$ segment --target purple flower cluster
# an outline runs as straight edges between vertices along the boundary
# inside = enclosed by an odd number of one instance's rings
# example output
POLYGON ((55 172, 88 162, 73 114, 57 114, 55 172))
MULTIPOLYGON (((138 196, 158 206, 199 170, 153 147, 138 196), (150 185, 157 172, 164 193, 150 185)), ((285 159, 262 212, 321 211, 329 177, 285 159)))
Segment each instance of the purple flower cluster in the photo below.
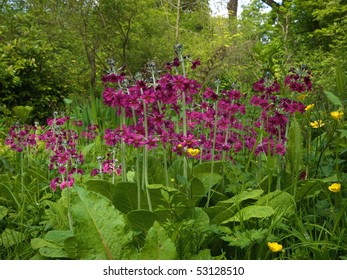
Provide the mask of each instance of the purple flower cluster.
POLYGON ((78 167, 84 163, 84 158, 82 153, 77 151, 78 134, 73 129, 67 130, 62 127, 69 119, 69 117, 62 117, 48 120, 49 129, 43 134, 39 136, 39 140, 46 142, 46 150, 50 151, 50 159, 49 170, 56 170, 58 174, 51 182, 50 186, 54 192, 59 184, 61 190, 67 187, 72 187, 75 181, 73 174, 84 174, 83 170, 78 167))
POLYGON ((7 145, 13 150, 17 151, 18 152, 23 152, 23 150, 27 147, 31 147, 35 148, 37 144, 38 139, 37 136, 37 132, 39 127, 36 124, 35 126, 25 125, 22 128, 18 123, 10 128, 8 135, 6 138, 5 143, 7 145))
MULTIPOLYGON (((106 129, 104 138, 107 145, 114 147, 123 141, 127 145, 137 148, 145 147, 151 150, 160 144, 166 147, 171 146, 171 150, 179 155, 183 155, 188 148, 200 148, 202 160, 211 160, 213 148, 215 159, 221 159, 223 153, 227 153, 230 160, 233 153, 238 153, 244 148, 253 149, 259 135, 255 128, 262 128, 266 134, 256 150, 256 154, 263 152, 268 153, 269 146, 272 154, 276 153, 281 155, 285 155, 285 133, 288 120, 288 116, 298 112, 303 113, 306 106, 299 102, 277 96, 280 91, 280 85, 275 81, 264 78, 256 82, 253 87, 255 94, 250 100, 250 105, 261 108, 261 112, 257 119, 247 123, 241 116, 246 114, 246 96, 239 91, 234 89, 218 92, 210 88, 205 88, 202 92, 201 86, 198 82, 181 75, 175 75, 170 72, 163 75, 153 85, 142 80, 138 80, 135 84, 123 87, 119 84, 105 87, 103 94, 104 104, 115 108, 119 116, 123 111, 130 124, 114 130, 106 129), (183 116, 185 112, 187 125, 187 133, 183 132, 183 116), (183 112, 182 107, 184 103, 188 110, 183 112)), ((172 63, 166 64, 169 70, 180 65, 180 61, 176 58, 172 63)), ((119 74, 119 77, 124 77, 124 74, 119 74)), ((200 63, 196 61, 196 66, 200 63)))
MULTIPOLYGON (((250 99, 250 104, 261 109, 261 113, 255 123, 255 127, 262 128, 267 134, 263 139, 261 143, 256 147, 255 153, 257 156, 260 152, 275 154, 284 155, 286 151, 285 145, 286 139, 286 129, 288 121, 288 116, 293 115, 297 112, 301 113, 301 114, 305 112, 305 105, 302 103, 292 99, 279 96, 280 90, 280 86, 277 82, 267 78, 263 78, 253 84, 253 88, 256 94, 250 99)), ((285 80, 286 81, 290 81, 294 77, 291 70, 285 80)), ((299 84, 300 80, 295 78, 293 83, 299 84)))
MULTIPOLYGON (((73 174, 83 174, 84 172, 78 167, 84 162, 84 158, 81 152, 78 152, 77 147, 78 135, 74 129, 66 130, 63 125, 71 119, 68 117, 58 117, 56 113, 54 117, 47 120, 47 128, 44 127, 24 125, 22 127, 18 125, 12 126, 6 139, 6 144, 12 149, 18 152, 23 152, 24 148, 30 146, 33 150, 37 149, 40 142, 44 144, 47 152, 48 152, 50 157, 49 170, 56 170, 57 176, 50 182, 50 186, 54 192, 59 184, 60 189, 73 186, 74 182, 73 174)), ((73 125, 79 126, 81 122, 77 122, 73 125)))
POLYGON ((291 91, 295 92, 300 93, 308 92, 312 90, 311 73, 311 72, 306 70, 305 67, 301 67, 301 69, 299 69, 291 68, 289 72, 284 81, 284 84, 289 87, 291 91))

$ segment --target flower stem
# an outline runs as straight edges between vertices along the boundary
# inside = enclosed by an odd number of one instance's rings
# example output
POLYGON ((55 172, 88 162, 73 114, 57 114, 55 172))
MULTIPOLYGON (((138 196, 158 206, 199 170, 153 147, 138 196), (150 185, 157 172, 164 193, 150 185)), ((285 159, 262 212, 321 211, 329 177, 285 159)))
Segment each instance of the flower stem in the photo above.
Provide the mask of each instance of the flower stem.
MULTIPOLYGON (((143 159, 143 173, 144 183, 146 191, 149 209, 152 213, 153 211, 150 195, 148 187, 148 152, 147 145, 144 146, 143 159)), ((143 100, 143 105, 144 109, 143 110, 144 118, 145 138, 148 139, 148 128, 147 109, 147 105, 143 100)))

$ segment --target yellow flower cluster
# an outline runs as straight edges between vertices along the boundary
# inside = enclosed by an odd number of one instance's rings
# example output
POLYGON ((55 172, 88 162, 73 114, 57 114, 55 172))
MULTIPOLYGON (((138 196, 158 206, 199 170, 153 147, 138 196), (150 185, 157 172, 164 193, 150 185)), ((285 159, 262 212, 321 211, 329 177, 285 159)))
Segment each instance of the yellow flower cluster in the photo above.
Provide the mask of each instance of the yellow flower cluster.
POLYGON ((331 117, 335 120, 339 120, 343 118, 344 113, 340 111, 334 111, 330 113, 331 117))
POLYGON ((268 242, 267 244, 269 249, 270 249, 271 252, 278 252, 282 251, 283 246, 282 245, 277 243, 278 242, 268 242))
POLYGON ((319 128, 325 125, 325 123, 321 120, 316 120, 318 121, 310 122, 311 127, 315 128, 319 128))
POLYGON ((340 191, 341 189, 341 184, 339 183, 334 183, 332 184, 327 188, 330 190, 330 191, 335 193, 340 191))
POLYGON ((188 148, 187 151, 189 155, 193 157, 197 156, 200 152, 200 150, 198 149, 188 148))
POLYGON ((305 107, 305 111, 308 111, 314 108, 314 104, 310 104, 305 107))

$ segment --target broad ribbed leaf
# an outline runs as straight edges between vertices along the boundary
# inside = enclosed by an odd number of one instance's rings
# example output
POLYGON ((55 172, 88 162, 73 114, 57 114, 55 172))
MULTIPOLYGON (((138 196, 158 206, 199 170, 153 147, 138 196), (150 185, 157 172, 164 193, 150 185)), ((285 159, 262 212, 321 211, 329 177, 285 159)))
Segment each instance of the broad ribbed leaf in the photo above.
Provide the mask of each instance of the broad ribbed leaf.
POLYGON ((346 76, 343 67, 342 68, 341 64, 338 64, 336 68, 336 86, 341 97, 342 96, 343 96, 345 92, 346 80, 346 76))
MULTIPOLYGON (((138 210, 138 188, 136 183, 134 183, 123 182, 115 185, 114 188, 113 198, 112 200, 114 205, 117 209, 123 213, 127 214, 129 212, 133 210, 138 210)), ((143 206, 144 202, 145 200, 146 202, 145 194, 141 189, 141 206, 143 206)))
POLYGON ((282 191, 278 190, 276 191, 268 194, 260 198, 256 203, 256 205, 263 205, 270 206, 274 209, 276 210, 285 212, 287 215, 291 215, 295 213, 295 209, 296 207, 294 199, 289 193, 282 191))
POLYGON ((262 206, 252 205, 244 208, 243 208, 239 211, 232 217, 224 221, 223 224, 230 222, 237 222, 244 221, 248 220, 252 218, 266 218, 272 216, 275 212, 273 208, 269 206, 262 206))
POLYGON ((125 223, 123 215, 117 210, 114 207, 110 201, 100 194, 92 192, 76 186, 71 191, 71 212, 74 223, 74 231, 76 239, 78 243, 78 253, 80 259, 119 259, 122 255, 122 247, 124 243, 125 227, 125 223))
POLYGON ((89 180, 85 183, 87 186, 88 190, 90 190, 101 194, 108 198, 108 199, 112 201, 114 195, 115 189, 115 185, 109 182, 104 180, 97 179, 95 180, 89 180))
POLYGON ((218 202, 218 206, 220 204, 224 206, 226 204, 238 204, 242 202, 243 201, 250 199, 257 199, 262 195, 264 191, 260 189, 255 189, 257 190, 245 191, 241 192, 241 193, 234 196, 229 199, 218 202))
POLYGON ((198 203, 206 194, 205 188, 204 185, 198 178, 195 177, 191 180, 190 185, 191 183, 190 188, 191 193, 190 195, 194 205, 198 203))
POLYGON ((8 212, 8 208, 4 207, 5 206, 0 206, 0 220, 1 220, 6 216, 8 212))
POLYGON ((196 178, 197 178, 202 182, 204 186, 205 192, 208 192, 215 184, 219 183, 222 178, 222 177, 220 174, 214 173, 213 174, 209 173, 198 173, 197 175, 196 173, 196 178))
POLYGON ((342 103, 340 98, 335 95, 331 92, 327 91, 324 91, 324 92, 326 95, 328 99, 333 105, 337 106, 342 107, 342 103))
POLYGON ((6 248, 21 243, 24 239, 25 241, 25 236, 23 233, 16 231, 15 230, 6 228, 2 233, 0 236, 0 245, 4 246, 6 248))
POLYGON ((156 216, 154 213, 147 210, 133 210, 135 211, 130 211, 127 215, 127 217, 131 230, 141 232, 145 232, 149 230, 152 226, 155 220, 156 220, 156 216))
POLYGON ((300 170, 303 164, 303 140, 302 133, 300 125, 296 119, 294 117, 290 126, 288 134, 287 149, 287 155, 289 170, 292 175, 293 176, 297 176, 297 174, 300 170))
POLYGON ((141 249, 140 253, 133 255, 133 259, 157 260, 171 260, 176 259, 177 254, 176 249, 174 243, 168 236, 165 230, 160 225, 157 221, 154 224, 148 232, 145 243, 144 247, 141 249))
MULTIPOLYGON (((193 172, 194 176, 198 177, 197 174, 202 173, 211 173, 212 167, 212 162, 207 162, 199 164, 193 168, 193 172)), ((215 161, 213 164, 213 173, 222 174, 223 174, 223 168, 224 162, 222 161, 215 161)))

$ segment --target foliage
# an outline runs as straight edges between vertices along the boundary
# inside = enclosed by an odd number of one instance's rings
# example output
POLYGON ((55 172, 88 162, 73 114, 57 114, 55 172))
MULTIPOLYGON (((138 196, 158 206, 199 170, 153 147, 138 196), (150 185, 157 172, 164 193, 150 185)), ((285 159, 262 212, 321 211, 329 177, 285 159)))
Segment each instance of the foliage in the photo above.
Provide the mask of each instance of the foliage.
POLYGON ((0 14, 5 23, 0 29, 7 39, 0 42, 0 51, 4 58, 1 62, 0 79, 5 105, 1 106, 0 136, 0 259, 304 259, 345 259, 347 255, 346 141, 347 129, 344 115, 346 82, 345 63, 342 57, 345 39, 343 35, 345 7, 343 1, 332 1, 331 8, 323 1, 287 1, 268 12, 261 11, 264 1, 255 1, 246 8, 236 24, 222 18, 210 18, 206 1, 181 1, 182 6, 178 8, 176 1, 72 1, 54 3, 47 1, 13 1, 4 3, 0 14), (57 109, 64 101, 66 113, 55 113, 46 120, 46 125, 22 123, 44 118, 49 112, 38 112, 37 107, 50 107, 45 97, 56 104, 50 109, 57 109), (175 56, 172 61, 171 43, 178 39, 189 45, 186 50, 179 44, 175 44, 175 56), (141 76, 133 74, 146 63, 141 76), (23 122, 8 127, 14 119, 23 122), (312 58, 313 70, 305 63, 312 58), (199 69, 201 60, 210 61, 199 69), (330 34, 336 35, 339 41, 331 40, 330 34))

